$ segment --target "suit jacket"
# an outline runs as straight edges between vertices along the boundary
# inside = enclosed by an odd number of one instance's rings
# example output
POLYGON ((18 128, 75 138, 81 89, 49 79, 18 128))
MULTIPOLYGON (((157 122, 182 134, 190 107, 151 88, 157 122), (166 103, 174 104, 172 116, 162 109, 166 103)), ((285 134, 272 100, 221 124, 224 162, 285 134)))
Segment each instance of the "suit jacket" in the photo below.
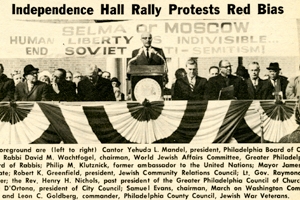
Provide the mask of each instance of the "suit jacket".
POLYGON ((8 78, 5 74, 2 74, 0 77, 0 101, 10 101, 14 99, 14 95, 15 89, 14 81, 13 80, 8 78))
MULTIPOLYGON (((159 48, 154 47, 150 47, 152 48, 159 54, 164 58, 164 61, 161 57, 153 53, 152 52, 149 56, 150 58, 148 59, 144 51, 143 51, 141 55, 138 56, 136 60, 132 61, 131 64, 136 65, 162 65, 166 63, 164 62, 165 58, 165 56, 163 50, 159 48)), ((136 57, 140 49, 137 49, 132 52, 132 58, 136 57)))
POLYGON ((47 84, 40 81, 37 81, 34 85, 31 91, 28 91, 28 86, 26 81, 22 82, 21 81, 18 85, 17 83, 15 94, 15 100, 18 101, 48 101, 50 100, 49 95, 49 87, 47 84))
POLYGON ((80 101, 116 101, 112 85, 110 81, 99 76, 96 76, 94 82, 91 82, 88 77, 86 77, 78 83, 78 97, 80 101))
POLYGON ((265 81, 259 78, 258 79, 258 83, 256 87, 256 89, 254 86, 250 78, 246 79, 245 81, 247 85, 248 97, 250 99, 262 99, 262 90, 263 86, 265 83, 265 81))
POLYGON ((197 76, 196 75, 196 80, 193 91, 191 89, 190 84, 187 77, 186 77, 179 79, 176 80, 174 90, 174 94, 172 98, 174 100, 204 100, 204 94, 207 82, 207 79, 197 76))
POLYGON ((75 101, 77 100, 76 89, 76 84, 70 81, 66 81, 66 80, 59 83, 58 84, 58 88, 60 92, 57 94, 53 89, 52 85, 51 84, 50 91, 50 99, 54 101, 75 101))
POLYGON ((205 92, 205 98, 209 100, 218 100, 220 91, 224 88, 231 85, 233 85, 234 89, 234 97, 237 99, 248 99, 247 85, 246 84, 242 79, 238 77, 233 75, 229 75, 228 78, 228 85, 227 85, 226 81, 227 79, 220 74, 218 76, 212 77, 208 80, 207 86, 205 92))
MULTIPOLYGON (((266 79, 268 80, 265 80, 265 83, 262 89, 262 99, 275 99, 275 95, 274 97, 273 92, 275 92, 275 89, 270 79, 266 79)), ((288 80, 287 77, 281 76, 280 76, 277 78, 281 80, 280 81, 281 90, 283 94, 283 99, 286 99, 286 89, 288 84, 288 80)))
POLYGON ((296 76, 298 77, 294 77, 290 79, 286 89, 286 95, 288 99, 299 99, 300 95, 300 76, 296 76))

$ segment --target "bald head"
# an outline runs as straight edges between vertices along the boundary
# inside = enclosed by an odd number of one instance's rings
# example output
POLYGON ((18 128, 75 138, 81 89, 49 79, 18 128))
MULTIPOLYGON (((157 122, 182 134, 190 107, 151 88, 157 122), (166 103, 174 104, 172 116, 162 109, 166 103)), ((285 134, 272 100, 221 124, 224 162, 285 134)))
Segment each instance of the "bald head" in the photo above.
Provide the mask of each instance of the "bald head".
POLYGON ((87 68, 85 70, 85 75, 87 76, 91 76, 95 74, 95 72, 96 74, 98 70, 97 65, 93 64, 89 64, 87 68))
POLYGON ((229 75, 231 75, 232 71, 231 65, 229 61, 227 60, 222 60, 219 62, 219 66, 220 74, 226 77, 229 75))
POLYGON ((147 32, 145 32, 141 34, 141 40, 144 46, 147 48, 151 47, 152 39, 152 37, 151 33, 147 32))

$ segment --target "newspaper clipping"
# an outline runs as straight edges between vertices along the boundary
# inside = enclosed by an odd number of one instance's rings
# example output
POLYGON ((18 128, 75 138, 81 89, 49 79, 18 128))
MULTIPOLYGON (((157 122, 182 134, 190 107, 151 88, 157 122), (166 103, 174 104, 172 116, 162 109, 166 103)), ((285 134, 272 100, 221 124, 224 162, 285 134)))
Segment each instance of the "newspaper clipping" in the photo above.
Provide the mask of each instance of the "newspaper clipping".
POLYGON ((143 2, 107 0, 103 1, 89 0, 79 2, 69 0, 59 1, 16 1, 1 2, 0 67, 0 199, 69 199, 73 200, 94 199, 173 199, 183 200, 202 199, 277 199, 298 200, 300 196, 300 110, 299 102, 300 90, 300 1, 251 1, 234 0, 230 2, 212 1, 185 1, 177 0, 172 2, 152 1, 143 2))

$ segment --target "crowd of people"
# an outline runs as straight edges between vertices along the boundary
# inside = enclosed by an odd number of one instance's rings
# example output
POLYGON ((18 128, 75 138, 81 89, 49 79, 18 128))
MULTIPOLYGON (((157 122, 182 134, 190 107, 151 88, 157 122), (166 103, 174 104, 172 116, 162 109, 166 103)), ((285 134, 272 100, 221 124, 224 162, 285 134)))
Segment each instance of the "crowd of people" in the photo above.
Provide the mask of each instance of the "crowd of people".
POLYGON ((103 72, 95 65, 90 65, 86 68, 84 77, 80 72, 75 72, 74 74, 70 71, 60 68, 56 69, 51 75, 47 70, 39 73, 39 69, 30 64, 25 66, 22 74, 19 70, 13 73, 11 78, 4 74, 4 66, 0 63, 0 101, 120 101, 125 100, 124 94, 120 90, 121 82, 115 77, 111 78, 109 72, 103 72))
MULTIPOLYGON (((280 70, 279 63, 275 62, 270 64, 268 68, 268 78, 264 79, 260 77, 260 66, 258 62, 252 62, 247 65, 242 75, 232 75, 232 66, 228 60, 221 60, 218 66, 213 66, 209 68, 209 74, 212 76, 208 79, 198 76, 198 66, 197 61, 193 59, 187 60, 185 68, 178 68, 175 73, 176 80, 169 90, 166 86, 169 81, 168 76, 165 76, 163 82, 163 95, 168 96, 168 100, 230 100, 235 99, 239 100, 254 99, 258 99, 262 100, 269 99, 298 99, 300 95, 300 76, 288 80, 287 77, 280 75, 280 70)), ((23 74, 16 72, 12 74, 12 78, 7 77, 4 73, 4 66, 0 63, 0 100, 3 101, 102 101, 119 101, 130 100, 120 89, 121 82, 115 77, 111 78, 110 72, 101 70, 95 65, 91 65, 86 68, 84 77, 80 72, 73 73, 61 68, 56 69, 53 74, 41 72, 39 75, 39 69, 30 64, 25 66, 23 70, 23 74)))
MULTIPOLYGON (((246 67, 240 66, 237 68, 236 75, 232 75, 232 64, 227 60, 221 60, 217 66, 211 66, 209 69, 210 78, 208 79, 198 76, 198 65, 197 60, 191 58, 187 60, 185 68, 180 68, 176 70, 175 75, 176 79, 171 88, 165 87, 169 81, 168 76, 163 76, 163 81, 162 96, 166 97, 165 100, 221 100, 274 99, 278 100, 285 99, 298 99, 300 95, 300 76, 294 78, 289 80, 287 77, 280 75, 281 68, 277 62, 270 63, 268 69, 268 76, 265 80, 259 76, 260 70, 260 66, 258 62, 251 62, 246 67)), ((73 73, 61 68, 55 70, 53 74, 47 73, 39 73, 39 69, 30 64, 25 66, 22 73, 12 73, 12 80, 4 74, 4 67, 0 63, 0 101, 106 101, 123 101, 132 99, 130 92, 125 96, 120 89, 121 82, 115 77, 111 78, 110 72, 101 70, 95 65, 89 65, 85 70, 85 77, 79 72, 73 73)), ((167 75, 168 69, 166 59, 162 48, 152 47, 152 33, 146 32, 141 34, 142 47, 134 50, 128 65, 164 65, 164 71, 167 75)))
POLYGON ((175 100, 238 100, 257 99, 262 100, 271 99, 275 99, 279 100, 284 99, 298 99, 300 94, 300 82, 298 77, 289 82, 287 77, 280 75, 280 70, 279 63, 275 62, 269 64, 268 71, 268 79, 263 79, 259 76, 260 70, 260 66, 258 62, 252 62, 248 64, 246 68, 242 67, 238 69, 236 75, 232 75, 232 64, 227 60, 221 60, 218 67, 216 66, 209 67, 209 72, 211 76, 208 80, 199 76, 197 70, 197 60, 189 59, 186 64, 186 68, 181 68, 177 70, 175 74, 180 73, 181 76, 176 75, 176 81, 173 88, 172 99, 175 100))

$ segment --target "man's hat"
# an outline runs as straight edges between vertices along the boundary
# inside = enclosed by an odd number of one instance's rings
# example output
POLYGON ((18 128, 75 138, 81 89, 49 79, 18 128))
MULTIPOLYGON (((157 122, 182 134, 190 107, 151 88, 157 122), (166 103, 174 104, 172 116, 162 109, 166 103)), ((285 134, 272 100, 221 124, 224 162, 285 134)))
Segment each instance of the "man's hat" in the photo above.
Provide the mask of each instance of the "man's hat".
POLYGON ((29 64, 30 65, 26 65, 24 69, 24 74, 23 75, 24 77, 29 74, 31 74, 29 73, 36 70, 37 72, 39 69, 34 67, 33 65, 29 64))
POLYGON ((117 79, 119 78, 113 77, 111 80, 111 82, 116 82, 118 85, 119 87, 121 84, 121 82, 117 79))
POLYGON ((276 61, 275 63, 270 63, 269 67, 266 69, 271 70, 273 70, 278 71, 282 69, 280 67, 279 69, 279 65, 276 61))

